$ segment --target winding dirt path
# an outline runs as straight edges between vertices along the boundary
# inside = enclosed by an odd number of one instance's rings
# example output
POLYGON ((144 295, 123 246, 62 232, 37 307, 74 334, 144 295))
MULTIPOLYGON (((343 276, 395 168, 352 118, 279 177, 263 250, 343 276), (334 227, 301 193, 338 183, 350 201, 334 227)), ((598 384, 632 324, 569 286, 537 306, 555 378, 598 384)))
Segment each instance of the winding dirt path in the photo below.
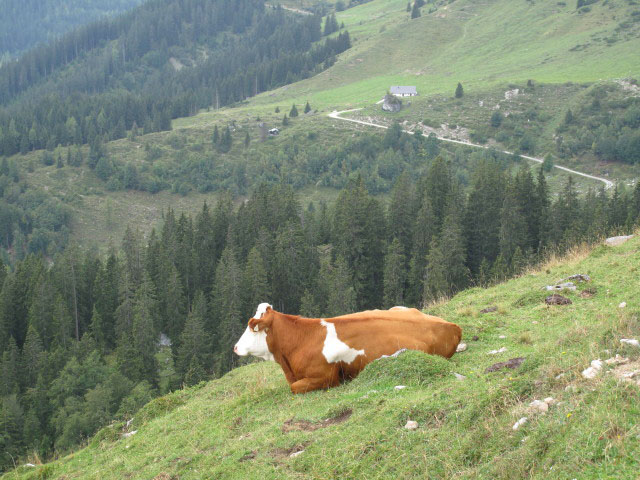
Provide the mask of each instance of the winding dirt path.
MULTIPOLYGON (((331 118, 346 121, 354 123, 379 128, 386 129, 389 127, 382 125, 355 119, 341 117, 342 114, 361 110, 363 108, 357 108, 340 111, 333 111, 327 115, 331 118)), ((567 172, 583 177, 602 182, 605 184, 605 188, 610 188, 614 186, 614 183, 610 180, 574 170, 569 168, 554 164, 554 167, 567 172)), ((483 145, 457 140, 449 139, 437 136, 439 140, 478 148, 489 149, 490 147, 483 145)), ((543 159, 525 155, 518 155, 521 157, 528 160, 539 163, 543 163, 543 159)), ((500 150, 501 153, 512 155, 515 153, 505 150, 500 150)), ((404 133, 413 134, 411 131, 403 130, 404 133)))

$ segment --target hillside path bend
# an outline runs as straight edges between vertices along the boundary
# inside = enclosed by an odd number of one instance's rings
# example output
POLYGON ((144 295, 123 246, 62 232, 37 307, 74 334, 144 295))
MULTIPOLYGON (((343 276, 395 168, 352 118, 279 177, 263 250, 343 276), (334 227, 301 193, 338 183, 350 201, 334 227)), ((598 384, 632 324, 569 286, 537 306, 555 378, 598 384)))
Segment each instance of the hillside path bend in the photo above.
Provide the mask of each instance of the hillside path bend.
MULTIPOLYGON (((333 111, 327 115, 331 118, 346 121, 354 123, 378 128, 387 129, 387 126, 365 121, 342 117, 340 115, 347 113, 362 110, 362 108, 356 108, 339 111, 333 111)), ((613 187, 614 183, 607 179, 574 170, 569 168, 554 164, 553 167, 567 172, 604 183, 606 189, 613 187)), ((477 148, 489 149, 491 147, 464 141, 457 140, 436 136, 437 139, 442 141, 464 145, 477 148)), ((518 155, 522 158, 542 164, 544 159, 525 155, 518 155)), ((514 153, 506 150, 498 150, 502 153, 510 155, 514 155, 514 153)), ((415 132, 403 130, 404 133, 412 134, 415 132)))

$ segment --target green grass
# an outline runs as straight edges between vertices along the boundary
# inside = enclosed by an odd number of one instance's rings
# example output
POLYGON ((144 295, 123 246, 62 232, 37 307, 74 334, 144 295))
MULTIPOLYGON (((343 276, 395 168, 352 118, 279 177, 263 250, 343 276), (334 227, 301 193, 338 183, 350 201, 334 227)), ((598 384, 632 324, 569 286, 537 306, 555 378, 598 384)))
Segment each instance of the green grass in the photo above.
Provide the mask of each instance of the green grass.
POLYGON ((608 368, 594 380, 583 379, 579 373, 595 358, 607 359, 618 353, 640 363, 640 350, 621 346, 619 338, 640 338, 637 274, 640 267, 640 238, 636 237, 619 247, 578 248, 565 258, 552 260, 539 270, 489 289, 474 288, 460 293, 451 300, 427 307, 427 311, 461 325, 468 349, 448 361, 416 352, 372 363, 356 380, 333 389, 293 397, 277 364, 262 362, 238 368, 220 379, 154 400, 136 415, 132 428, 138 434, 121 439, 121 424, 102 430, 89 446, 48 465, 32 468, 22 467, 3 478, 121 479, 180 478, 278 479, 375 478, 545 478, 636 478, 640 461, 640 389, 632 384, 618 383, 608 368), (542 287, 576 273, 590 274, 592 283, 580 285, 578 292, 566 294, 574 301, 570 306, 546 307, 542 287), (524 413, 530 401, 551 396, 558 401, 545 416, 524 413), (518 369, 484 374, 490 364, 521 356, 527 358, 518 369), (345 421, 317 429, 319 423, 336 416, 345 421), (525 414, 530 420, 516 432, 511 426, 525 414), (416 432, 403 429, 408 418, 420 423, 416 432), (585 299, 578 293, 585 288, 597 289, 595 295, 585 299), (479 310, 494 304, 498 311, 480 315, 479 310), (504 346, 508 351, 495 356, 486 353, 504 346), (288 454, 303 449, 300 455, 293 459, 288 454), (626 309, 617 308, 621 301, 627 301, 626 309), (405 390, 394 390, 395 385, 406 385, 405 390), (457 381, 453 372, 467 377, 457 381))

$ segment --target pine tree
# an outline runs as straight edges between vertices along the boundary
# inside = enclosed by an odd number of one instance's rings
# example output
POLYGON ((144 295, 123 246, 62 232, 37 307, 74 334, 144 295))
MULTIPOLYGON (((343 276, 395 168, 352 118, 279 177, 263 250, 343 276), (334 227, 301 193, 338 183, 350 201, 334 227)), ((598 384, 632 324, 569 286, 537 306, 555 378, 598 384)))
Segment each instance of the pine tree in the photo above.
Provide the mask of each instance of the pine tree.
POLYGON ((311 107, 308 101, 307 101, 304 109, 304 113, 306 114, 310 112, 311 111, 311 107))
POLYGON ((506 263, 510 263, 516 249, 520 247, 521 251, 526 248, 528 243, 528 238, 526 220, 520 207, 517 202, 515 185, 510 184, 507 188, 502 209, 500 215, 501 222, 500 231, 500 251, 506 263))
POLYGON ((244 147, 247 148, 249 147, 251 140, 250 133, 249 135, 249 130, 247 130, 245 136, 244 143, 244 147))
POLYGON ((289 117, 293 118, 298 116, 298 111, 295 104, 293 104, 291 109, 289 113, 289 117))
POLYGON ((194 299, 192 311, 189 314, 183 331, 180 336, 180 344, 177 353, 177 370, 183 377, 183 381, 188 385, 192 385, 204 379, 205 379, 206 371, 210 365, 210 342, 204 326, 208 315, 206 298, 202 292, 197 292, 194 299))
POLYGON ((387 308, 397 305, 403 305, 405 297, 404 294, 407 274, 406 267, 406 260, 403 251, 403 247, 398 239, 394 238, 388 248, 384 263, 384 303, 387 308))
POLYGON ((417 2, 414 2, 413 7, 411 13, 411 19, 419 18, 421 16, 420 7, 419 7, 417 2))
POLYGON ((408 174, 406 172, 399 176, 395 183, 391 193, 391 198, 388 211, 388 222, 390 239, 395 237, 399 240, 403 252, 409 252, 412 245, 412 232, 416 215, 414 186, 408 174))
POLYGON ((285 126, 289 125, 289 121, 287 116, 286 113, 285 113, 282 120, 282 125, 285 126))
POLYGON ((464 94, 464 91, 463 87, 461 83, 458 83, 458 84, 455 91, 455 98, 462 98, 464 94))

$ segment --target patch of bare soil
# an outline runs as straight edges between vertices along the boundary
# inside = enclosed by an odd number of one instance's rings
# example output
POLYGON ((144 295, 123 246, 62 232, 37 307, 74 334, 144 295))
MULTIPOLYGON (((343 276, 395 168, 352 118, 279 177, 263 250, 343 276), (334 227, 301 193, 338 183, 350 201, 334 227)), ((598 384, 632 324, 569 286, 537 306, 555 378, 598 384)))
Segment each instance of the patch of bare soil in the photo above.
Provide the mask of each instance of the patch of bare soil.
POLYGON ((635 384, 640 387, 640 360, 636 360, 636 361, 619 365, 610 372, 617 378, 617 379, 635 384))
POLYGON ((596 294, 597 290, 594 288, 588 288, 583 290, 579 293, 579 296, 582 298, 591 298, 596 294))
POLYGON ((245 455, 238 460, 239 462, 243 462, 254 459, 256 457, 257 453, 256 451, 253 451, 245 455))
POLYGON ((310 441, 301 443, 288 448, 278 448, 271 451, 272 456, 276 459, 282 459, 291 457, 293 454, 304 451, 311 442, 310 441))
POLYGON ((485 373, 495 372, 500 370, 504 368, 514 369, 520 366, 525 359, 525 357, 516 357, 509 360, 505 362, 499 362, 494 364, 490 366, 485 369, 485 373))
POLYGON ((335 416, 319 422, 312 422, 305 420, 297 420, 291 419, 286 421, 283 425, 282 430, 284 434, 290 431, 315 431, 315 430, 342 423, 349 419, 353 412, 350 408, 335 416))

